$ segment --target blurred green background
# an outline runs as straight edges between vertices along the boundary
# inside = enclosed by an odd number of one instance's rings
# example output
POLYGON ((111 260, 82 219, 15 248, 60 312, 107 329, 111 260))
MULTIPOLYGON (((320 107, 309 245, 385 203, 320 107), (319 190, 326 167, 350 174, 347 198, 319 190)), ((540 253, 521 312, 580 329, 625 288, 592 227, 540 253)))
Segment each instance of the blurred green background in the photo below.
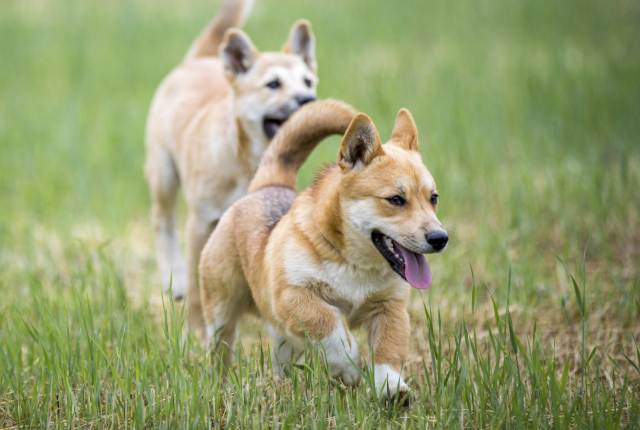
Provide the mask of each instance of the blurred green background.
MULTIPOLYGON (((321 96, 342 99, 372 117, 384 139, 388 138, 398 109, 408 107, 417 121, 423 158, 435 178, 441 197, 439 216, 453 237, 446 254, 430 257, 435 281, 428 295, 455 314, 468 300, 472 264, 478 281, 502 296, 510 265, 514 270, 514 299, 525 316, 548 311, 566 323, 560 300, 571 292, 550 249, 566 258, 571 269, 576 268, 588 237, 587 272, 593 287, 588 300, 602 307, 602 319, 631 315, 633 298, 640 296, 637 264, 640 251, 640 2, 629 0, 525 0, 519 1, 477 0, 367 1, 258 0, 245 29, 260 50, 279 50, 296 18, 309 18, 316 36, 321 96)), ((57 236, 62 250, 73 248, 85 225, 99 231, 100 240, 142 238, 135 243, 144 256, 134 281, 155 284, 154 247, 148 218, 150 203, 142 168, 144 156, 143 134, 148 105, 159 82, 182 58, 193 39, 218 10, 220 0, 112 0, 104 2, 37 0, 6 0, 0 3, 0 254, 3 288, 19 291, 23 282, 18 274, 6 275, 21 261, 36 265, 34 249, 48 243, 38 231, 57 236)), ((321 163, 333 161, 340 141, 334 137, 319 147, 301 172, 300 184, 306 186, 321 163)))

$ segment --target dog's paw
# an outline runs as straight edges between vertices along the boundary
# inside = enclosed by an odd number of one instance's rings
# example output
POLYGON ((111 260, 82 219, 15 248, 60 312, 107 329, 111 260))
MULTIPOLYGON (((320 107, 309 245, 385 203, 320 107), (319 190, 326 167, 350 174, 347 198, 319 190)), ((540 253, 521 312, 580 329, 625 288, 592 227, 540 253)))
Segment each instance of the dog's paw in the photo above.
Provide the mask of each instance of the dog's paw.
POLYGON ((354 386, 359 385, 362 379, 358 369, 349 364, 349 367, 344 367, 338 371, 337 371, 332 368, 332 377, 341 380, 344 385, 349 386, 354 386))
POLYGON ((359 384, 361 380, 361 376, 358 367, 361 363, 358 344, 353 334, 345 330, 341 323, 330 336, 322 340, 323 352, 324 357, 330 365, 331 369, 331 378, 340 379, 346 386, 353 386, 359 384))
POLYGON ((375 364, 374 373, 376 389, 379 398, 384 399, 391 404, 398 404, 402 406, 408 406, 410 401, 410 390, 399 373, 387 365, 375 364))
POLYGON ((171 295, 174 301, 185 299, 187 292, 187 273, 183 263, 178 263, 171 267, 161 265, 160 270, 160 278, 164 293, 168 295, 171 290, 171 295))
POLYGON ((181 277, 173 277, 171 281, 166 281, 164 291, 168 295, 170 291, 172 298, 176 301, 182 300, 186 298, 187 292, 187 286, 186 280, 181 277))
POLYGON ((389 405, 397 405, 398 407, 405 408, 409 407, 411 402, 411 390, 407 387, 403 387, 398 390, 395 387, 392 391, 390 388, 388 394, 385 386, 384 394, 380 397, 389 405))
POLYGON ((172 297, 174 301, 179 301, 183 300, 186 296, 186 287, 182 286, 177 288, 172 288, 172 297))

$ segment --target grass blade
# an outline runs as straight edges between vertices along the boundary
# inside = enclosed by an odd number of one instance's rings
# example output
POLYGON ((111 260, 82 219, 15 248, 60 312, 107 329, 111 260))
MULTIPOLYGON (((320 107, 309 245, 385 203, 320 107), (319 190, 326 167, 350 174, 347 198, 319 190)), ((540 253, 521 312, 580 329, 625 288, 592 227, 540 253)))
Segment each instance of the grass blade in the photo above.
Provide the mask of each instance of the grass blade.
POLYGON ((580 312, 582 317, 585 317, 584 310, 584 305, 583 298, 578 287, 576 282, 574 278, 563 260, 552 250, 552 252, 557 259, 563 266, 571 278, 573 285, 576 298, 580 312))

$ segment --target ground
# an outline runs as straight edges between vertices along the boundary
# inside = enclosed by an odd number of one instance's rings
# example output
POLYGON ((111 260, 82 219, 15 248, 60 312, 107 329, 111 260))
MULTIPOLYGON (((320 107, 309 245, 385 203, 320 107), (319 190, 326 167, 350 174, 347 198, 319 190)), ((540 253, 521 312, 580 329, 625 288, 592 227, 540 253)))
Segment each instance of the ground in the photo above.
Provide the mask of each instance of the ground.
MULTIPOLYGON (((0 5, 0 428, 285 427, 331 428, 522 427, 603 428, 640 427, 640 271, 640 49, 640 3, 632 1, 524 0, 516 3, 485 0, 364 1, 258 0, 245 29, 260 50, 279 49, 296 18, 310 19, 317 38, 320 97, 341 98, 372 117, 383 139, 388 138, 398 109, 408 107, 418 124, 422 156, 437 182, 440 199, 439 216, 452 238, 446 253, 428 257, 435 277, 431 289, 413 294, 409 309, 412 323, 411 356, 404 370, 413 392, 410 407, 390 407, 372 398, 366 383, 353 391, 329 380, 321 361, 313 356, 287 379, 272 379, 267 351, 271 343, 260 320, 246 319, 243 325, 234 374, 223 379, 215 362, 184 329, 182 305, 160 294, 149 214, 150 203, 142 169, 144 122, 153 91, 219 7, 218 0, 83 2, 79 0, 7 0, 0 5), (576 287, 584 298, 584 326, 576 287), (583 374, 586 395, 580 397, 583 374)), ((320 145, 301 171, 300 187, 308 186, 318 166, 334 160, 340 140, 333 138, 320 145)), ((183 205, 178 212, 183 226, 185 211, 183 205)))

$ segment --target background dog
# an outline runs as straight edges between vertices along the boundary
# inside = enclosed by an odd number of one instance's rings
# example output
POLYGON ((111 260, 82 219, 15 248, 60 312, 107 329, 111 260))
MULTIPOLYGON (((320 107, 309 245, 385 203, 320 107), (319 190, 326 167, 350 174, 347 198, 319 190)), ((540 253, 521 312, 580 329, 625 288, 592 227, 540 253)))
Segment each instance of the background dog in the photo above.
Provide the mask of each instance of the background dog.
POLYGON ((433 278, 424 254, 444 251, 449 239, 436 214, 438 199, 435 182, 423 163, 419 152, 417 129, 409 111, 402 109, 397 117, 391 139, 383 146, 371 119, 362 113, 354 117, 350 108, 338 102, 322 101, 303 108, 286 124, 264 157, 247 195, 228 210, 205 246, 200 262, 201 294, 209 341, 233 348, 237 335, 237 322, 249 310, 266 319, 274 336, 273 363, 289 362, 292 350, 298 355, 304 347, 306 330, 319 348, 323 349, 333 377, 339 377, 347 386, 360 382, 360 373, 351 363, 360 364, 359 347, 349 328, 366 327, 375 359, 375 384, 378 395, 406 394, 409 390, 400 373, 409 346, 409 316, 406 309, 411 285, 421 289, 429 287, 433 278), (322 170, 314 183, 299 195, 294 192, 298 169, 315 146, 325 135, 346 130, 336 163, 322 170))
POLYGON ((288 39, 281 52, 259 53, 247 35, 234 27, 241 25, 249 11, 252 2, 248 0, 226 0, 220 13, 191 46, 184 61, 166 77, 155 93, 148 117, 146 132, 146 175, 152 195, 152 219, 155 230, 161 279, 167 290, 171 279, 173 297, 193 299, 191 319, 197 325, 200 317, 196 269, 201 250, 223 212, 246 193, 249 182, 268 143, 288 117, 302 105, 315 99, 317 82, 314 37, 308 21, 299 21, 293 25, 288 39), (179 184, 183 186, 189 213, 187 224, 187 262, 183 260, 175 232, 174 210, 179 184))

